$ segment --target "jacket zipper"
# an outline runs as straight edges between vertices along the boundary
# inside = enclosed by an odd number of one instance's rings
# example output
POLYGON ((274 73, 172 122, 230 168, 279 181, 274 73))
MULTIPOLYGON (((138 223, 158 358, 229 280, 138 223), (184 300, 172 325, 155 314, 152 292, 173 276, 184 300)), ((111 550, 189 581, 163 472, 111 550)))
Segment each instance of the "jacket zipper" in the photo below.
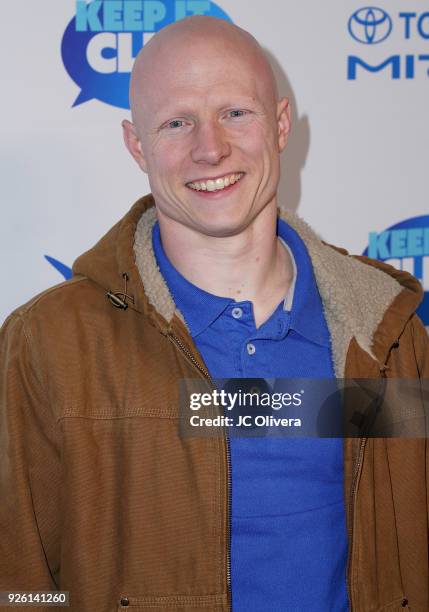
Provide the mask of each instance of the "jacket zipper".
MULTIPOLYGON (((231 574, 231 556, 230 552, 231 546, 231 499, 232 495, 231 472, 230 446, 229 437, 225 430, 224 434, 226 454, 227 476, 227 538, 226 563, 227 589, 228 599, 230 611, 232 612, 231 574)), ((214 389, 214 383, 208 371, 202 368, 191 352, 187 349, 177 336, 169 332, 168 336, 185 355, 195 368, 207 378, 214 389)))
POLYGON ((353 612, 351 581, 351 573, 350 575, 351 566, 352 546, 353 540, 354 506, 355 496, 359 479, 365 446, 368 438, 361 438, 358 456, 352 479, 352 484, 350 496, 350 501, 348 511, 349 525, 348 529, 349 541, 347 568, 347 582, 349 595, 350 611, 353 612))
MULTIPOLYGON (((349 526, 348 530, 349 538, 349 543, 347 566, 347 583, 349 594, 350 612, 353 612, 352 600, 351 577, 351 563, 354 521, 354 505, 357 488, 359 480, 365 447, 368 439, 369 438, 365 437, 360 440, 358 456, 353 474, 351 491, 350 496, 350 502, 348 510, 349 526)), ((382 378, 387 378, 386 371, 388 369, 387 362, 390 356, 391 350, 399 345, 398 339, 389 349, 384 365, 379 370, 382 378)))

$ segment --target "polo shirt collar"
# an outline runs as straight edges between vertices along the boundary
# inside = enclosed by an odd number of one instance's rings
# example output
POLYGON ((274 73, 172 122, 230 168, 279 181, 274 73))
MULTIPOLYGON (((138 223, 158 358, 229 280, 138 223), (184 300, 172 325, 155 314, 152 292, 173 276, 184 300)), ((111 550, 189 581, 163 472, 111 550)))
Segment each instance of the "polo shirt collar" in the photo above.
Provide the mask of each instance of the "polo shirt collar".
MULTIPOLYGON (((306 248, 302 240, 294 229, 282 220, 278 218, 277 227, 277 233, 291 257, 294 272, 291 286, 283 302, 283 309, 279 312, 279 316, 284 315, 288 320, 287 329, 292 329, 309 340, 324 346, 330 346, 330 338, 323 312, 323 308, 314 275, 311 261, 306 248)), ((155 256, 161 273, 166 281, 170 291, 177 306, 184 315, 193 339, 207 329, 227 308, 232 303, 238 303, 232 298, 220 297, 207 292, 191 283, 176 270, 169 260, 162 245, 159 226, 157 221, 153 227, 152 240, 155 256)))
POLYGON ((296 271, 292 304, 290 308, 290 316, 289 327, 307 339, 323 346, 330 347, 330 337, 323 311, 323 306, 316 282, 310 257, 304 243, 295 230, 279 217, 277 224, 277 234, 287 245, 292 253, 295 261, 296 271))

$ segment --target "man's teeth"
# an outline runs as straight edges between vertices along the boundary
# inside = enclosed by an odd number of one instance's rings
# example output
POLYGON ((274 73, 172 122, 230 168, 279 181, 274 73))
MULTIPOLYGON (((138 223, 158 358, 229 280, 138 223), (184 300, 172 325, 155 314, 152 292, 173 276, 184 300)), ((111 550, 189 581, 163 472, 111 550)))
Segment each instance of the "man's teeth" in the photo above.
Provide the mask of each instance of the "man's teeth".
POLYGON ((211 192, 224 189, 224 188, 229 186, 240 180, 245 173, 237 173, 213 180, 210 179, 206 181, 199 181, 188 183, 188 186, 193 189, 199 191, 209 191, 211 192))

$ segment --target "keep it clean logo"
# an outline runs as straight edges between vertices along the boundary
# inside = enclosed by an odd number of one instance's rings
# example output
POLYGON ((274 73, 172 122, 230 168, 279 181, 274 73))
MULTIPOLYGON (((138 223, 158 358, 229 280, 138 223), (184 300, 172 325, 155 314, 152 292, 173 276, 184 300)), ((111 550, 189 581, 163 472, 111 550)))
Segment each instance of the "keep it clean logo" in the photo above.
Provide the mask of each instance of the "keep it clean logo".
POLYGON ((119 108, 129 109, 128 91, 131 71, 135 57, 146 42, 159 30, 169 24, 188 16, 197 14, 208 15, 231 21, 230 17, 213 2, 201 0, 89 0, 76 0, 76 14, 68 25, 64 33, 61 46, 62 60, 69 75, 81 90, 72 106, 76 106, 93 98, 119 108))
POLYGON ((370 231, 368 248, 364 251, 363 255, 386 262, 401 270, 407 271, 416 277, 421 283, 425 292, 423 301, 416 312, 427 327, 429 324, 429 215, 423 215, 404 220, 379 233, 370 231))

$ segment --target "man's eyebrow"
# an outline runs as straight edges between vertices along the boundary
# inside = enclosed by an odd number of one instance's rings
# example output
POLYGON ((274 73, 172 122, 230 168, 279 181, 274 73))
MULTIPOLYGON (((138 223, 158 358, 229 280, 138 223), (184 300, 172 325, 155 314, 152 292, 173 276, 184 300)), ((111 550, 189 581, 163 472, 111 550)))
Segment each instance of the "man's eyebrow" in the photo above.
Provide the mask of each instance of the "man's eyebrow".
MULTIPOLYGON (((180 106, 176 106, 166 107, 155 112, 154 116, 155 122, 166 120, 172 117, 196 115, 195 106, 190 106, 182 105, 180 106)), ((220 101, 217 106, 219 110, 245 105, 255 106, 258 104, 256 99, 250 96, 236 96, 233 98, 227 99, 224 101, 220 101)))
POLYGON ((155 112, 154 117, 156 122, 167 120, 170 118, 181 116, 188 116, 194 114, 194 110, 190 107, 180 106, 182 107, 174 106, 162 109, 155 112))

